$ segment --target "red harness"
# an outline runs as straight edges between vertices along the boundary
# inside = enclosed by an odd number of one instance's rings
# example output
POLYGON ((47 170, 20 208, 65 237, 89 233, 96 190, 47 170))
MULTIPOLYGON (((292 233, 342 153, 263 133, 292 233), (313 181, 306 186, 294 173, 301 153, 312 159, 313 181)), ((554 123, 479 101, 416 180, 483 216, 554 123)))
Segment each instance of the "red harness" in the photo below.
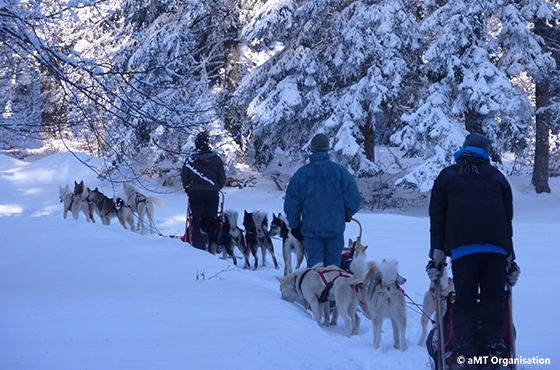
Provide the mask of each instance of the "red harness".
POLYGON ((345 274, 344 270, 340 269, 331 269, 327 270, 318 270, 320 271, 315 270, 319 275, 325 285, 324 289, 319 297, 319 302, 322 303, 326 302, 328 299, 328 295, 336 279, 340 277, 348 278, 352 275, 345 274), (324 274, 332 272, 338 272, 338 275, 334 277, 331 281, 328 281, 324 274))
MULTIPOLYGON (((349 274, 344 270, 340 269, 336 269, 320 270, 309 268, 302 274, 299 283, 297 281, 297 274, 294 278, 294 288, 297 287, 301 293, 301 288, 302 282, 306 274, 312 271, 316 272, 321 278, 325 286, 319 297, 319 302, 323 303, 328 301, 328 295, 336 279, 341 277, 346 278, 353 276, 349 274), (338 274, 330 281, 325 277, 325 273, 338 272, 338 274)), ((354 287, 357 295, 358 293, 360 284, 356 284, 354 287)))

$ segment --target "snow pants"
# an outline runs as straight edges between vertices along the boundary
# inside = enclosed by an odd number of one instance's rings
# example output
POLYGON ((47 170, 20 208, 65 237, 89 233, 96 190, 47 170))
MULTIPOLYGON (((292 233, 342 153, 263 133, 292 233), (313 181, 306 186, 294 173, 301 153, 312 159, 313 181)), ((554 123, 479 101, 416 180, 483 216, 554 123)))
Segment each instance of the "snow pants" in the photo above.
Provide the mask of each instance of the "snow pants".
POLYGON ((216 217, 219 204, 219 193, 216 191, 190 191, 188 194, 193 220, 193 228, 191 241, 193 246, 199 249, 206 250, 206 236, 201 231, 201 219, 204 217, 216 217))
POLYGON ((504 331, 506 318, 504 308, 507 260, 505 255, 497 253, 474 253, 452 260, 453 281, 455 285, 456 295, 455 307, 453 313, 453 327, 455 339, 454 356, 461 355, 467 357, 486 355, 493 350, 503 346, 505 332, 504 331))
POLYGON ((339 267, 341 263, 342 253, 344 246, 344 233, 327 238, 312 238, 304 237, 304 243, 307 255, 307 266, 312 267, 318 263, 323 263, 324 266, 335 265, 339 267))

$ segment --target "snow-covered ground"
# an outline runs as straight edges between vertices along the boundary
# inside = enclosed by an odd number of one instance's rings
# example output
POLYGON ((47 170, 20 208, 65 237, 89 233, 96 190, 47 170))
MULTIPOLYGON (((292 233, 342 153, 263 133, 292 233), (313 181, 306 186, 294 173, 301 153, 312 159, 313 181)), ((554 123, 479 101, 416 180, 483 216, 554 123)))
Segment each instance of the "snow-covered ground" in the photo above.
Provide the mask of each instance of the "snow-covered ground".
MULTIPOLYGON (((57 188, 83 179, 91 187, 97 187, 111 197, 122 189, 100 181, 70 154, 65 152, 28 164, 0 154, 0 369, 377 369, 429 369, 429 359, 425 346, 416 345, 420 335, 420 315, 411 308, 408 312, 407 335, 410 348, 404 352, 392 348, 391 325, 386 321, 381 347, 374 350, 371 322, 363 317, 359 335, 347 339, 341 319, 337 327, 319 327, 304 308, 281 300, 278 281, 283 269, 275 270, 269 255, 267 267, 252 271, 235 268, 230 260, 225 261, 173 238, 133 233, 124 229, 114 220, 111 226, 87 222, 82 214, 78 221, 63 218, 57 188)), ((518 334, 517 357, 550 359, 550 365, 521 365, 520 370, 560 369, 560 357, 556 340, 560 327, 558 316, 558 264, 560 260, 560 178, 551 179, 552 194, 537 195, 529 189, 529 178, 509 178, 515 189, 514 243, 522 273, 514 292, 514 318, 518 334)), ((356 216, 363 225, 363 243, 369 245, 368 259, 396 258, 399 262, 400 273, 409 280, 402 288, 419 304, 429 284, 425 271, 429 241, 429 221, 425 212, 422 217, 362 212, 356 216)), ((266 176, 253 187, 225 189, 225 209, 276 212, 282 211, 283 195, 266 176)), ((156 209, 156 227, 162 235, 183 234, 187 196, 176 189, 158 187, 164 194, 154 194, 165 202, 165 207, 156 209)), ((358 236, 357 224, 349 223, 346 238, 358 236)), ((279 239, 274 241, 277 259, 282 261, 279 239)))

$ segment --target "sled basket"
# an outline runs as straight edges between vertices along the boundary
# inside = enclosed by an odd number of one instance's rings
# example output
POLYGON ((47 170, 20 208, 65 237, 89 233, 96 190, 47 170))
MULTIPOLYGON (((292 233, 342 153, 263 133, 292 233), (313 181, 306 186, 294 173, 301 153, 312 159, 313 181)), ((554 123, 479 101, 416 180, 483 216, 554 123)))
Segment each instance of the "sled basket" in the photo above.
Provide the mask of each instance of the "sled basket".
MULTIPOLYGON (((190 203, 190 201, 187 206, 185 233, 179 237, 181 241, 186 242, 192 245, 193 222, 193 218, 190 203)), ((220 208, 217 216, 221 221, 220 230, 223 223, 224 212, 225 194, 220 190, 220 196, 221 200, 220 204, 220 208)))
MULTIPOLYGON (((454 301, 455 297, 454 293, 450 293, 446 298, 439 297, 434 299, 445 299, 447 304, 447 310, 442 319, 443 325, 444 338, 445 364, 443 368, 440 364, 439 341, 439 331, 437 326, 433 328, 428 334, 426 340, 426 345, 428 353, 432 360, 432 369, 437 370, 441 370, 448 369, 450 365, 457 364, 456 358, 452 355, 454 343, 453 320, 454 301)), ((505 334, 504 341, 506 348, 501 354, 502 358, 514 358, 512 345, 515 339, 515 329, 509 324, 511 321, 509 306, 511 296, 507 290, 504 302, 504 311, 506 316, 505 325, 505 334)), ((508 366, 503 369, 510 369, 508 366)))

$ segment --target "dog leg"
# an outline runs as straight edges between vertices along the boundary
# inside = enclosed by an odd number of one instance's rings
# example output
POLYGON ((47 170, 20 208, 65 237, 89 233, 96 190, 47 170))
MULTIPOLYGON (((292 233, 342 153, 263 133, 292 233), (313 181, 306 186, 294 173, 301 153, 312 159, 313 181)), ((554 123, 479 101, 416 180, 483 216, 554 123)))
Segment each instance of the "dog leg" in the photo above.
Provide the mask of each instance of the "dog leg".
POLYGON ((360 323, 361 325, 361 319, 357 313, 355 313, 354 316, 354 325, 352 333, 352 335, 358 335, 359 333, 360 323))
POLYGON ((234 247, 230 245, 230 247, 228 251, 227 252, 231 257, 235 266, 237 266, 237 259, 235 255, 234 248, 234 247))
POLYGON ((353 318, 349 315, 349 311, 350 307, 342 307, 344 306, 338 299, 336 302, 336 308, 338 312, 343 319, 345 327, 345 333, 347 337, 351 337, 354 327, 353 318))
POLYGON ((262 262, 262 266, 264 267, 268 266, 266 264, 266 247, 259 241, 261 249, 262 262))
POLYGON ((265 246, 266 248, 270 253, 272 257, 275 268, 275 269, 279 269, 279 266, 276 257, 275 258, 274 247, 271 239, 267 234, 265 237, 265 246))
POLYGON ((381 328, 383 321, 382 319, 376 317, 372 320, 373 326, 373 342, 374 348, 378 349, 380 347, 381 337, 381 328))
POLYGON ((394 318, 391 318, 391 322, 393 331, 394 347, 396 349, 400 348, 399 341, 400 343, 400 339, 399 326, 394 318))
MULTIPOLYGON (((313 297, 312 299, 308 301, 309 305, 310 305, 314 320, 321 326, 321 320, 323 316, 322 311, 324 312, 324 304, 319 303, 317 297, 313 297)), ((328 315, 328 310, 327 313, 328 315)))
POLYGON ((424 313, 421 317, 421 323, 422 331, 421 336, 418 342, 418 346, 423 346, 425 342, 427 334, 427 326, 429 320, 427 316, 431 317, 435 311, 434 308, 433 299, 431 294, 428 290, 424 296, 423 305, 423 309, 424 313))
POLYGON ((130 227, 130 230, 134 232, 136 229, 134 223, 134 216, 132 212, 129 209, 127 217, 127 221, 130 227))
POLYGON ((330 321, 330 325, 332 326, 336 326, 338 321, 339 312, 338 307, 338 305, 335 305, 335 307, 333 311, 331 320, 330 321))
POLYGON ((406 316, 405 316, 401 318, 400 317, 399 324, 400 342, 402 350, 403 351, 404 351, 408 349, 408 343, 406 337, 406 316))
POLYGON ((329 301, 328 301, 324 303, 320 303, 320 304, 323 309, 324 320, 323 323, 324 326, 329 326, 330 322, 330 310, 329 301))
POLYGON ((300 268, 303 262, 304 254, 303 245, 299 245, 301 246, 295 246, 295 251, 297 259, 296 262, 296 270, 300 268))
POLYGON ((292 267, 291 254, 291 246, 288 240, 284 240, 283 243, 283 257, 285 266, 284 267, 284 276, 286 276, 292 273, 293 271, 292 267))
POLYGON ((87 211, 90 219, 93 223, 97 222, 95 221, 94 212, 94 208, 93 204, 89 204, 88 202, 87 207, 87 211))
POLYGON ((258 266, 258 246, 259 245, 255 244, 251 246, 251 252, 253 256, 255 261, 254 264, 254 268, 252 269, 256 270, 258 266))

